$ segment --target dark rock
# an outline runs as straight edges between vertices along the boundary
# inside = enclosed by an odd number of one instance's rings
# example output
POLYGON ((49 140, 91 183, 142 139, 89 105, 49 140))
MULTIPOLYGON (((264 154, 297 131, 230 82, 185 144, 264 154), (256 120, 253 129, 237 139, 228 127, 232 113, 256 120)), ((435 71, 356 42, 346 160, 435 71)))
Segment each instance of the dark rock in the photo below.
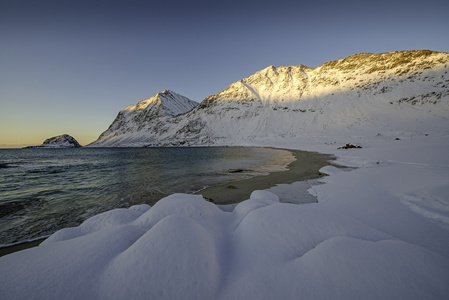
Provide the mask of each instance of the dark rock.
POLYGON ((362 148, 361 146, 350 144, 345 144, 347 145, 337 148, 340 149, 351 149, 358 148, 362 148))
POLYGON ((229 168, 228 173, 240 173, 245 172, 248 170, 238 169, 230 169, 229 168))

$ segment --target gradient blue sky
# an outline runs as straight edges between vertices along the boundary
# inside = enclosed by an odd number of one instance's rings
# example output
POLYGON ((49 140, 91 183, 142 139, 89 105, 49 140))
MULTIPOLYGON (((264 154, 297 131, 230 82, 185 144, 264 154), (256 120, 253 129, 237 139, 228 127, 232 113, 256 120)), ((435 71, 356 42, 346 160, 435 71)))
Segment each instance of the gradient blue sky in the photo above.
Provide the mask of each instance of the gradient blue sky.
POLYGON ((425 49, 449 52, 449 5, 447 0, 407 1, 283 1, 236 1, 232 0, 220 1, 69 1, 1 0, 0 5, 0 147, 14 147, 41 144, 46 138, 65 133, 72 135, 83 145, 94 141, 112 122, 120 110, 165 89, 170 89, 200 103, 205 97, 223 90, 232 83, 270 65, 279 66, 304 64, 310 67, 316 67, 327 61, 343 58, 361 52, 382 52, 425 49))

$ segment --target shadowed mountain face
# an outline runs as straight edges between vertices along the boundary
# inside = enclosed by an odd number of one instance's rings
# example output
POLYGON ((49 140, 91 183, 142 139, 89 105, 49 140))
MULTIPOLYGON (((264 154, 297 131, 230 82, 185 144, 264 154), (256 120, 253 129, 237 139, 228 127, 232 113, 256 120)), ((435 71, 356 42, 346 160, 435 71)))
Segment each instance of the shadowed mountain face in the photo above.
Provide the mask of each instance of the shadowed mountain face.
POLYGON ((449 54, 421 50, 417 51, 402 51, 378 54, 366 53, 358 54, 339 60, 328 62, 314 69, 302 65, 286 67, 268 67, 234 83, 224 90, 203 100, 198 106, 188 104, 191 100, 169 91, 127 107, 119 113, 117 118, 106 132, 102 134, 92 146, 173 146, 204 145, 258 145, 274 139, 283 139, 287 142, 294 139, 326 135, 393 135, 399 132, 426 132, 428 125, 446 126, 449 115, 449 54), (177 107, 172 110, 166 108, 177 107))

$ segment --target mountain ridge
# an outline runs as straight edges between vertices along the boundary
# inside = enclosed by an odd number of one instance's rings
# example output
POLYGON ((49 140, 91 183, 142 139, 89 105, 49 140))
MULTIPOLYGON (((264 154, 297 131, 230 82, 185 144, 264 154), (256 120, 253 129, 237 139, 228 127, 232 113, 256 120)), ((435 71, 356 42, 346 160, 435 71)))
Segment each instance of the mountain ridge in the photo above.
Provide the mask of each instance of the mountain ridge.
POLYGON ((235 82, 222 91, 206 98, 198 105, 180 116, 164 119, 164 123, 152 121, 150 126, 160 128, 149 133, 141 130, 135 131, 124 136, 104 140, 103 146, 204 146, 227 145, 262 145, 268 142, 276 144, 275 140, 285 140, 323 135, 380 134, 393 135, 408 131, 423 132, 429 120, 439 122, 440 126, 446 126, 449 115, 449 53, 426 50, 398 51, 378 54, 368 53, 360 53, 338 60, 327 62, 315 68, 310 68, 303 65, 283 67, 270 66, 235 82))

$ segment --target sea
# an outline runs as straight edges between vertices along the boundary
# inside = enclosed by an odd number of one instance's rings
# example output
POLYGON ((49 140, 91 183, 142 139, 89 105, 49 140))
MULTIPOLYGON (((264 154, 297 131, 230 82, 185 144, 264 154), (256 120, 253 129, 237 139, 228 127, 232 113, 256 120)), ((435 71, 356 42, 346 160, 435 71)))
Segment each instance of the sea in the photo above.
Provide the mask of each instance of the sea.
POLYGON ((102 212, 116 208, 124 208, 143 203, 152 205, 162 198, 173 193, 194 193, 211 186, 265 174, 285 168, 285 163, 291 155, 289 151, 277 149, 250 147, 190 147, 188 148, 87 148, 53 149, 34 148, 22 149, 0 149, 0 247, 46 237, 61 228, 77 226, 90 217, 102 212))

